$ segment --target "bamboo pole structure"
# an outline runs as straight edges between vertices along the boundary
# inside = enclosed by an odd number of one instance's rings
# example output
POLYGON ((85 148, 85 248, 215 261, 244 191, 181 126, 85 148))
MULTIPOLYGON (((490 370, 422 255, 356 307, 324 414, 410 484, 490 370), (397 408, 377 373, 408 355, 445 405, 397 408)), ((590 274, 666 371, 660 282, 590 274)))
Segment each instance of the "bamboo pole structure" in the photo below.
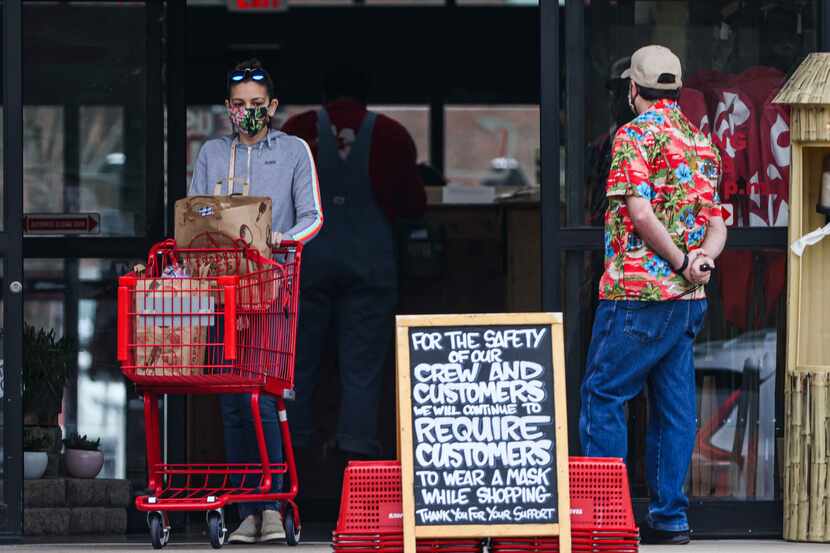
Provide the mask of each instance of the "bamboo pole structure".
MULTIPOLYGON (((784 538, 796 541, 830 542, 830 404, 830 253, 830 239, 809 247, 800 257, 790 252, 788 265, 787 362, 785 381, 785 433, 783 453, 784 538)), ((790 135, 792 147, 790 183, 790 209, 789 242, 793 242, 809 232, 826 224, 825 216, 816 211, 822 183, 823 162, 830 153, 830 53, 816 53, 808 56, 787 82, 774 101, 791 107, 790 135)))
POLYGON ((830 372, 801 372, 787 375, 785 395, 785 419, 786 427, 783 483, 784 487, 784 537, 788 540, 818 542, 830 542, 830 469, 828 465, 830 458, 830 372))

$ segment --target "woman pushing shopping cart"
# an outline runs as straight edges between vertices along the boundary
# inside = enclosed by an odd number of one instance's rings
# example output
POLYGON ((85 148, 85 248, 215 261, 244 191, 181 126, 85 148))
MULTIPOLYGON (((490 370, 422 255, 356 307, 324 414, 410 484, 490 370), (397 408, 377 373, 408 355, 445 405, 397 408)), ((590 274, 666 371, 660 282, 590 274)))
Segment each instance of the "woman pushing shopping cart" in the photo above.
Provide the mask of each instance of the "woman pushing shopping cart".
POLYGON ((147 513, 152 545, 159 550, 170 540, 169 512, 205 511, 212 547, 220 548, 226 539, 225 508, 231 504, 278 504, 288 544, 297 545, 300 535, 300 516, 295 500, 298 491, 297 471, 284 402, 293 395, 296 328, 302 244, 288 241, 275 248, 273 260, 242 244, 207 248, 178 248, 170 239, 152 248, 146 268, 118 279, 118 359, 127 378, 134 382, 144 399, 148 478, 148 494, 136 498, 136 508, 147 513), (233 394, 239 401, 250 401, 251 450, 246 458, 257 462, 202 464, 170 464, 163 462, 160 450, 159 399, 162 394, 233 394), (281 439, 278 445, 265 433, 261 405, 265 400, 275 403, 281 439), (283 490, 282 479, 287 476, 289 485, 283 490))

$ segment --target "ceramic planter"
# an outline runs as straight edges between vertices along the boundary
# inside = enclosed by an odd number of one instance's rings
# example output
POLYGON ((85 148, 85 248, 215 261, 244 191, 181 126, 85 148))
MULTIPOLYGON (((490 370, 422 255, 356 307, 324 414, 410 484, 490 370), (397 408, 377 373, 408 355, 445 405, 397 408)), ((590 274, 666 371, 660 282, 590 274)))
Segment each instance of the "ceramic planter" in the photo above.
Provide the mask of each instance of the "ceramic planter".
POLYGON ((41 451, 24 451, 24 478, 27 480, 41 479, 44 474, 48 465, 48 453, 41 451))
POLYGON ((101 470, 104 460, 103 453, 99 451, 92 451, 73 449, 67 449, 64 455, 64 459, 67 472, 71 477, 78 478, 95 478, 101 470))

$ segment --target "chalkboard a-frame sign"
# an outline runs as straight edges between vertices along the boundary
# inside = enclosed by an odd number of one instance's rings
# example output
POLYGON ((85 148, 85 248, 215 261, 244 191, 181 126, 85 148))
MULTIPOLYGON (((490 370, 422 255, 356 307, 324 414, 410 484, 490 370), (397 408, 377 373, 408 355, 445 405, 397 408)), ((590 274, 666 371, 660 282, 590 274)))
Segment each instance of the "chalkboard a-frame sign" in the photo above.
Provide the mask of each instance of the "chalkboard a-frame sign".
POLYGON ((563 330, 561 314, 520 314, 413 316, 397 316, 398 454, 402 469, 404 544, 406 553, 416 553, 415 538, 560 536, 560 552, 571 552, 563 330))

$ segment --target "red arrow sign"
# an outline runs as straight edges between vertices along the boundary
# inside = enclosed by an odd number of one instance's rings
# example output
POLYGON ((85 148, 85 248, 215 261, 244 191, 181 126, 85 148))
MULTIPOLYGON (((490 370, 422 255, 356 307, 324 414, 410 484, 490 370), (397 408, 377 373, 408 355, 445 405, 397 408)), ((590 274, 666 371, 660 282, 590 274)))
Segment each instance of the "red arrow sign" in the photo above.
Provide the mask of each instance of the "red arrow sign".
POLYGON ((732 204, 723 203, 721 206, 722 217, 726 225, 729 226, 733 225, 734 221, 734 208, 732 204))
POLYGON ((257 12, 280 11, 287 9, 288 5, 288 0, 226 0, 227 10, 235 12, 257 12))
POLYGON ((23 218, 23 228, 25 233, 30 234, 96 234, 100 232, 100 215, 92 213, 81 213, 77 214, 26 214, 23 218))

